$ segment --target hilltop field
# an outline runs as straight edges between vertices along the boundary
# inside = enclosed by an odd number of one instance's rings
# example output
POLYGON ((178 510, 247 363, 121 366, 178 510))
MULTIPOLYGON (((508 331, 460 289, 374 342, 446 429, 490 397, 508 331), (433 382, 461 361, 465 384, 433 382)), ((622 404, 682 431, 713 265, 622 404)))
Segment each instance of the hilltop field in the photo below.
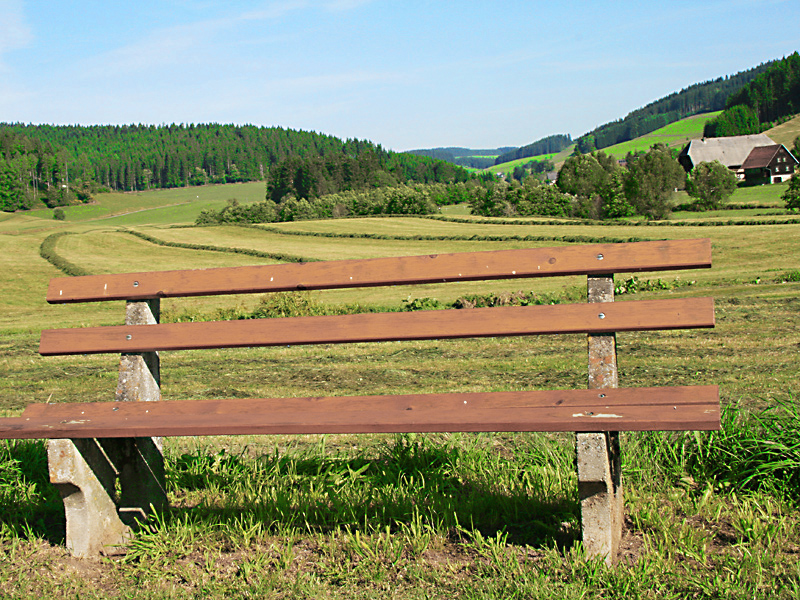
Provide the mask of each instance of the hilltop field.
MULTIPOLYGON (((92 561, 72 560, 63 548, 63 508, 49 487, 42 443, 0 443, 0 597, 110 597, 519 598, 528 597, 685 598, 795 598, 800 591, 800 536, 797 386, 800 340, 800 217, 781 210, 782 185, 738 190, 729 209, 710 213, 676 213, 670 222, 594 224, 538 219, 495 220, 471 217, 463 208, 446 207, 435 217, 356 218, 243 227, 193 225, 200 210, 222 207, 230 197, 247 203, 264 198, 263 182, 99 196, 95 204, 67 208, 65 221, 54 221, 50 209, 0 215, 0 304, 0 412, 12 417, 32 402, 102 401, 113 398, 118 358, 111 356, 40 357, 36 349, 42 328, 118 324, 123 320, 123 302, 51 306, 44 301, 48 281, 70 269, 98 273, 269 264, 288 259, 342 259, 636 240, 712 238, 714 263, 712 270, 618 276, 618 300, 679 296, 714 296, 718 321, 714 330, 619 334, 618 340, 622 385, 720 384, 727 430, 716 434, 625 434, 623 444, 627 532, 621 564, 610 570, 581 556, 572 435, 515 434, 166 439, 171 510, 139 534, 126 556, 92 561)), ((163 395, 170 399, 585 387, 585 336, 495 339, 162 353, 163 395)), ((525 290, 551 302, 581 301, 586 278, 569 278, 383 288, 265 296, 164 300, 164 320, 215 319, 281 303, 300 314, 345 306, 398 310, 417 301, 445 305, 467 295, 496 296, 525 290)), ((689 136, 686 122, 650 135, 689 136)))

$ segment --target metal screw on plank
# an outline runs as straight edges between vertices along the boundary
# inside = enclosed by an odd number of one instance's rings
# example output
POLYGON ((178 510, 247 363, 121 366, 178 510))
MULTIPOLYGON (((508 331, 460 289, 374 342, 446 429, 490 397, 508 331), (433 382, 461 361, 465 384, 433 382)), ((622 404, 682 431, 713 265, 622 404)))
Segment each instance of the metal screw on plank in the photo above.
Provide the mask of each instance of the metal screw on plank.
POLYGON ((126 340, 130 340, 132 339, 132 335, 128 334, 126 336, 126 340))
POLYGON ((133 287, 137 287, 139 286, 139 282, 138 281, 134 281, 133 283, 133 287))
POLYGON ((598 317, 599 319, 603 319, 605 318, 605 314, 603 313, 599 313, 598 317))
POLYGON ((604 259, 604 255, 602 254, 598 254, 597 256, 597 260, 602 260, 604 259))

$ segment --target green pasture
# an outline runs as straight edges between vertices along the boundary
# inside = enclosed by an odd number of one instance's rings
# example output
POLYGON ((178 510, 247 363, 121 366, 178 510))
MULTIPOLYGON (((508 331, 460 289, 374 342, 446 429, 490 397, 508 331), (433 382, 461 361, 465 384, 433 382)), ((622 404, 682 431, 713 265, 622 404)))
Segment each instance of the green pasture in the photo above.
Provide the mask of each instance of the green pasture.
POLYGON ((782 144, 791 150, 795 140, 800 134, 800 115, 796 115, 793 119, 765 131, 768 136, 778 144, 782 144))
MULTIPOLYGON (((42 242, 54 233, 69 231, 54 244, 58 256, 94 274, 275 263, 274 254, 313 260, 358 258, 559 245, 602 240, 712 238, 714 267, 706 270, 635 274, 639 282, 656 282, 648 292, 627 274, 618 275, 619 301, 662 297, 713 296, 718 324, 713 330, 618 334, 620 380, 626 386, 720 384, 726 429, 714 434, 624 434, 623 455, 626 532, 620 564, 612 569, 585 559, 580 546, 572 435, 486 434, 184 438, 165 439, 170 509, 146 526, 124 556, 77 562, 64 550, 63 507, 48 482, 43 444, 0 442, 0 597, 285 598, 796 598, 800 593, 800 456, 796 385, 800 339, 800 224, 723 224, 788 217, 755 209, 679 214, 672 224, 578 224, 539 219, 492 220, 451 212, 452 221, 410 217, 305 221, 250 227, 191 227, 196 208, 264 192, 261 184, 99 196, 97 206, 67 208, 67 222, 53 221, 45 211, 0 216, 0 277, 3 291, 0 327, 0 414, 16 415, 30 402, 110 401, 116 385, 118 356, 42 357, 36 351, 42 328, 122 323, 124 302, 52 306, 43 301, 49 279, 63 274, 38 254, 42 242), (720 225, 676 225, 700 216, 720 225)), ((586 386, 586 336, 564 336, 161 353, 163 395, 167 399, 364 394, 565 388, 586 386)), ((568 277, 339 291, 283 296, 298 307, 400 308, 410 295, 450 302, 463 295, 534 291, 553 301, 568 301, 585 293, 585 278, 568 277)), ((164 300, 165 318, 215 318, 220 310, 241 314, 276 300, 273 294, 164 300)), ((776 192, 778 186, 737 190, 738 204, 771 204, 756 195, 776 192)))
POLYGON ((663 143, 670 147, 682 146, 690 140, 702 137, 705 123, 720 114, 720 111, 693 116, 683 119, 635 139, 602 149, 605 153, 620 159, 625 157, 628 153, 645 152, 656 143, 663 143))
MULTIPOLYGON (((67 223, 79 223, 93 221, 101 221, 108 225, 117 225, 193 223, 202 210, 222 208, 229 198, 235 198, 244 203, 263 200, 265 196, 265 185, 262 181, 249 183, 178 188, 140 192, 99 194, 96 201, 88 204, 68 207, 64 208, 67 223)), ((29 212, 31 216, 43 219, 52 219, 52 209, 39 209, 29 212)))
POLYGON ((558 153, 546 154, 533 156, 506 162, 485 169, 494 173, 508 173, 513 172, 514 169, 519 166, 523 166, 531 162, 541 162, 547 160, 554 160, 558 153))
POLYGON ((788 187, 788 182, 775 184, 758 186, 752 186, 738 187, 727 203, 733 208, 736 204, 750 204, 764 206, 769 206, 784 207, 786 202, 780 198, 786 191, 788 187))

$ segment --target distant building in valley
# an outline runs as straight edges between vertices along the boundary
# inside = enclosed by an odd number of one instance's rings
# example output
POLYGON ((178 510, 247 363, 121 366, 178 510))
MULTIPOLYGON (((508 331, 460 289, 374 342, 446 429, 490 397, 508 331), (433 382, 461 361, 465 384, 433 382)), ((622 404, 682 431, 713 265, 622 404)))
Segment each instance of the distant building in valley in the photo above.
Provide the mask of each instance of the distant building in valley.
POLYGON ((788 180, 795 171, 798 161, 784 145, 775 144, 768 146, 756 147, 750 153, 742 166, 747 183, 760 184, 779 183, 788 180))
MULTIPOLYGON (((782 158, 792 158, 784 163, 793 165, 787 174, 790 176, 797 161, 785 147, 777 144, 765 134, 754 135, 697 139, 691 140, 679 155, 678 160, 687 172, 691 171, 698 163, 718 161, 734 172, 739 180, 744 180, 746 175, 744 164, 748 159, 755 149, 768 148, 775 148, 782 149, 774 156, 782 158)), ((771 170, 768 182, 775 181, 776 172, 771 170)), ((759 166, 752 169, 768 169, 768 167, 759 166)), ((761 165, 760 159, 751 163, 761 165)), ((774 165, 784 167, 783 161, 774 165)), ((755 155, 761 157, 761 150, 755 155)))

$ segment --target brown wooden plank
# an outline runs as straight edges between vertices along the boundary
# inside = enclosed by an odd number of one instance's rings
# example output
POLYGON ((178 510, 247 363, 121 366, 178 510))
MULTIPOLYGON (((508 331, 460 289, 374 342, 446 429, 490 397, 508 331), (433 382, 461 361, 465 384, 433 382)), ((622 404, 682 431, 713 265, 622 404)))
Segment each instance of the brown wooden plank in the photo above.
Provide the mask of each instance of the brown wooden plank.
POLYGON ((193 270, 115 274, 52 279, 47 294, 47 301, 53 303, 174 297, 360 287, 457 281, 485 280, 580 274, 652 271, 711 267, 711 245, 709 239, 698 239, 586 245, 386 258, 193 270))
POLYGON ((559 333, 586 333, 714 327, 714 307, 712 298, 685 298, 611 303, 600 306, 590 304, 514 307, 497 307, 462 310, 428 311, 230 321, 44 330, 41 337, 40 353, 44 355, 144 352, 149 351, 363 342, 550 334, 559 333))
POLYGON ((33 405, 21 417, 0 419, 0 438, 130 437, 259 434, 365 433, 465 431, 594 431, 612 428, 616 430, 701 430, 720 429, 718 386, 689 386, 658 388, 624 388, 601 390, 571 390, 383 396, 167 401, 155 403, 114 403, 33 405))

